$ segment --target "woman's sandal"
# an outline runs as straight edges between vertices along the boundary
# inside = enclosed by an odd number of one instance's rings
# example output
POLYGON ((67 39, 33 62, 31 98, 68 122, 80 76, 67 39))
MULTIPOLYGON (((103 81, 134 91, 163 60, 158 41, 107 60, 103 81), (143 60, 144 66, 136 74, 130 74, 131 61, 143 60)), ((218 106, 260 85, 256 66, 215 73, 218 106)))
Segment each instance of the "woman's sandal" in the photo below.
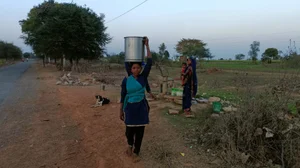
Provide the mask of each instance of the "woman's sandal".
POLYGON ((187 109, 189 110, 185 110, 185 117, 190 118, 196 117, 191 113, 191 109, 187 109))
POLYGON ((140 157, 138 155, 134 153, 133 154, 133 162, 136 163, 141 161, 140 157))
POLYGON ((126 156, 130 156, 128 157, 132 156, 133 152, 132 153, 132 148, 133 147, 129 146, 125 153, 128 155, 126 156))
POLYGON ((185 115, 190 115, 191 114, 191 110, 189 109, 185 109, 184 111, 185 115))

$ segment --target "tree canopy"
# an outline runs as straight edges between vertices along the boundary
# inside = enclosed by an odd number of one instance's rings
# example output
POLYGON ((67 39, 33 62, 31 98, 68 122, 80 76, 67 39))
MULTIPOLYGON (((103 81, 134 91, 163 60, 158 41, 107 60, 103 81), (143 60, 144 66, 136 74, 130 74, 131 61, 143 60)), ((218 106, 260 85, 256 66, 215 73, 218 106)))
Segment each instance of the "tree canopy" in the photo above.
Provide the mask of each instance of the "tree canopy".
POLYGON ((278 50, 275 48, 268 48, 268 50, 267 48, 263 54, 264 57, 269 57, 275 60, 278 59, 279 59, 278 53, 279 54, 278 50))
POLYGON ((244 54, 237 54, 236 56, 235 54, 235 59, 238 60, 242 60, 246 57, 245 56, 244 54))
POLYGON ((9 43, 2 41, 0 41, 0 59, 7 59, 5 60, 12 59, 18 59, 22 58, 22 50, 18 47, 13 44, 14 43, 9 43))
POLYGON ((176 47, 176 51, 181 54, 185 56, 194 56, 198 58, 212 58, 213 56, 211 54, 209 49, 205 47, 208 45, 200 40, 196 39, 187 39, 183 38, 177 43, 176 47))
POLYGON ((24 58, 29 58, 33 55, 31 53, 27 52, 26 51, 23 55, 24 58))
POLYGON ((161 45, 160 43, 159 50, 158 55, 159 53, 157 60, 160 61, 168 60, 170 56, 170 55, 165 44, 163 42, 161 45))
POLYGON ((269 48, 267 49, 266 49, 264 53, 262 55, 262 61, 265 62, 271 63, 273 59, 274 60, 277 60, 281 57, 277 54, 279 54, 278 50, 275 48, 269 48))
POLYGON ((252 41, 254 42, 250 45, 250 52, 249 50, 248 54, 251 58, 253 62, 254 60, 254 63, 257 59, 258 53, 260 50, 259 46, 260 48, 260 42, 256 41, 252 41))
POLYGON ((52 0, 48 0, 32 8, 28 14, 27 19, 19 21, 22 28, 23 35, 22 37, 26 44, 30 45, 37 55, 45 55, 50 57, 61 58, 64 54, 67 59, 74 60, 79 60, 80 58, 91 59, 99 58, 103 54, 105 45, 110 42, 111 39, 107 33, 105 33, 106 29, 104 25, 104 14, 98 15, 90 9, 86 7, 79 6, 73 3, 59 3, 52 0))

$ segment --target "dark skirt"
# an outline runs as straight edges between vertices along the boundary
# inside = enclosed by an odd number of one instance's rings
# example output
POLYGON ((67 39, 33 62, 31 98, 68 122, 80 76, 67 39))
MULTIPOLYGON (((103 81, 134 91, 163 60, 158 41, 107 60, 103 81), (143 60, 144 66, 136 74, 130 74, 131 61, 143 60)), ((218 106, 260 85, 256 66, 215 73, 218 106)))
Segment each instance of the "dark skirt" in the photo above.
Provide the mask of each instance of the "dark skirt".
POLYGON ((192 93, 191 88, 187 85, 185 85, 183 91, 182 106, 183 110, 188 109, 191 107, 192 103, 191 104, 192 100, 192 93))
POLYGON ((148 103, 146 99, 144 99, 140 102, 134 103, 127 103, 127 105, 124 110, 125 114, 125 124, 128 125, 133 125, 131 126, 140 125, 144 125, 149 124, 149 107, 148 103))
POLYGON ((197 97, 196 96, 198 88, 198 85, 196 84, 194 84, 193 89, 193 97, 197 97))

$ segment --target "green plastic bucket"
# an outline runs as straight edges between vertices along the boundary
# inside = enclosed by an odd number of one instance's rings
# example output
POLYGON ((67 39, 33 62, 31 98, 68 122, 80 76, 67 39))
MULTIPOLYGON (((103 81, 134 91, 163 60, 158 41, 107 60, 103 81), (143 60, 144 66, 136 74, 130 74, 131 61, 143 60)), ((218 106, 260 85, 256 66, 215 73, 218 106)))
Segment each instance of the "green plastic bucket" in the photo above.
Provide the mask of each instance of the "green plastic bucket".
POLYGON ((177 88, 172 88, 171 90, 171 94, 172 96, 176 96, 177 90, 177 88))
POLYGON ((214 102, 212 103, 213 107, 213 112, 220 113, 222 108, 222 104, 219 102, 214 102))
POLYGON ((172 88, 171 91, 171 95, 174 96, 182 96, 183 94, 183 89, 179 88, 172 88))
POLYGON ((183 89, 177 88, 176 95, 177 96, 183 96, 183 89))

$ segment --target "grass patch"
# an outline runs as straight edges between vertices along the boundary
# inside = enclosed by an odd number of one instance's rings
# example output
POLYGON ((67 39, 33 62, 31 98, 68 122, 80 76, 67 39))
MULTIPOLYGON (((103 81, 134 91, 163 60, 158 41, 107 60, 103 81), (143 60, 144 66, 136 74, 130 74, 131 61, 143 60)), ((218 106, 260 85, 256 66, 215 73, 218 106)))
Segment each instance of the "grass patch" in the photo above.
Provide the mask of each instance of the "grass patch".
POLYGON ((187 130, 191 130, 191 128, 195 128, 195 127, 200 125, 198 124, 204 123, 208 116, 212 113, 212 109, 211 107, 206 109, 200 110, 194 112, 195 116, 195 118, 187 118, 182 115, 180 115, 184 112, 181 110, 179 115, 169 115, 168 113, 169 107, 167 107, 161 110, 163 116, 168 119, 169 122, 180 131, 186 133, 187 130))
POLYGON ((214 97, 218 97, 222 99, 220 100, 231 101, 236 102, 240 100, 239 96, 236 93, 228 91, 221 90, 215 89, 214 90, 210 89, 207 89, 200 94, 195 97, 199 98, 201 97, 205 98, 214 97))
POLYGON ((5 60, 4 59, 0 59, 0 66, 5 64, 5 60))

